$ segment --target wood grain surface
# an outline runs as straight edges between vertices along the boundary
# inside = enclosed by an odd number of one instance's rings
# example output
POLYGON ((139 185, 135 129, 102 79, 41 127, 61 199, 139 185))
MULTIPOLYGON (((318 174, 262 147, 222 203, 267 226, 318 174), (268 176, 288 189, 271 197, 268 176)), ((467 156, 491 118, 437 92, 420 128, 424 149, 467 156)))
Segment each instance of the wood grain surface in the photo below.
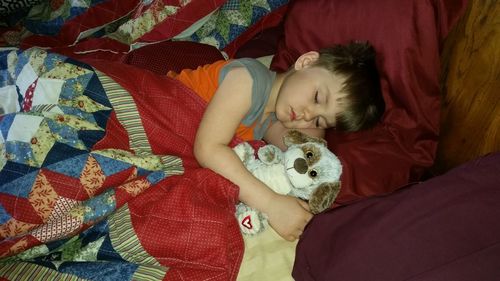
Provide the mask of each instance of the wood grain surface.
POLYGON ((433 174, 440 174, 460 164, 491 152, 500 151, 500 7, 499 0, 469 0, 469 6, 464 16, 447 38, 444 45, 442 55, 442 105, 440 141, 438 146, 437 157, 433 169, 433 174))

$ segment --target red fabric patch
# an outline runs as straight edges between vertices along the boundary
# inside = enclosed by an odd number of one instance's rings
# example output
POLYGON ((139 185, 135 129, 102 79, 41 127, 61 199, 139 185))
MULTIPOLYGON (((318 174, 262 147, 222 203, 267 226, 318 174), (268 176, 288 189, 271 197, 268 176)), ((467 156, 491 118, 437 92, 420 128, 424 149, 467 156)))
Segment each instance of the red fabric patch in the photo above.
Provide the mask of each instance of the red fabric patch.
POLYGON ((8 212, 6 213, 12 214, 13 218, 19 221, 34 224, 43 224, 43 220, 37 215, 37 211, 33 207, 30 202, 27 198, 16 197, 5 193, 0 193, 0 202, 2 207, 8 212))
POLYGON ((129 139, 127 132, 122 125, 117 119, 115 111, 113 111, 110 116, 106 125, 106 133, 104 137, 97 143, 92 147, 92 150, 99 150, 111 148, 117 149, 130 150, 129 139))
POLYGON ((46 177, 49 182, 55 182, 51 186, 56 192, 60 196, 75 200, 82 201, 89 199, 89 195, 82 185, 79 178, 76 178, 48 170, 49 169, 42 169, 41 172, 46 177))
POLYGON ((209 64, 218 60, 223 60, 224 58, 219 50, 212 46, 195 42, 179 41, 167 41, 142 47, 131 52, 124 58, 124 62, 131 65, 152 71, 158 74, 166 75, 168 71, 172 70, 178 73, 184 69, 194 69, 200 65, 209 64))
POLYGON ((23 103, 23 111, 25 111, 25 112, 30 110, 32 106, 33 96, 34 98, 34 92, 38 81, 38 77, 28 88, 25 93, 23 103))

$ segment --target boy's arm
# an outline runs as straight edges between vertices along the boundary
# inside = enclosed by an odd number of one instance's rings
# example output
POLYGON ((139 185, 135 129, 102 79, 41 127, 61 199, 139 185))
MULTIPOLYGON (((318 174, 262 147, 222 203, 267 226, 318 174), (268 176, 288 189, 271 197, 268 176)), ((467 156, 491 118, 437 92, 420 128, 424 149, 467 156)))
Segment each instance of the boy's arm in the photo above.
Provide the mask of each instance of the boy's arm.
POLYGON ((240 187, 239 199, 246 204, 267 214, 271 225, 282 237, 288 240, 294 240, 300 236, 306 224, 312 216, 307 210, 307 203, 292 197, 276 194, 250 173, 246 169, 235 153, 228 145, 241 121, 251 105, 251 96, 252 80, 245 68, 236 68, 228 72, 208 106, 198 129, 195 142, 194 153, 200 165, 206 167, 223 176, 240 187))

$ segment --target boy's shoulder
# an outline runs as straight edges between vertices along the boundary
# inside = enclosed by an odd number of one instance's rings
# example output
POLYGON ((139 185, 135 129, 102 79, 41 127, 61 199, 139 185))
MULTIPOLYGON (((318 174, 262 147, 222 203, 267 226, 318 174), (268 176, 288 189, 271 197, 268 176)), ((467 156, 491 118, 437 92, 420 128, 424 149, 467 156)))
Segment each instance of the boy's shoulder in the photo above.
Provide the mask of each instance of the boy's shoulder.
POLYGON ((222 68, 220 78, 224 79, 227 73, 235 71, 240 75, 248 75, 257 83, 262 83, 266 84, 270 81, 274 80, 274 72, 270 71, 266 66, 256 59, 250 58, 241 58, 232 60, 226 65, 222 68))

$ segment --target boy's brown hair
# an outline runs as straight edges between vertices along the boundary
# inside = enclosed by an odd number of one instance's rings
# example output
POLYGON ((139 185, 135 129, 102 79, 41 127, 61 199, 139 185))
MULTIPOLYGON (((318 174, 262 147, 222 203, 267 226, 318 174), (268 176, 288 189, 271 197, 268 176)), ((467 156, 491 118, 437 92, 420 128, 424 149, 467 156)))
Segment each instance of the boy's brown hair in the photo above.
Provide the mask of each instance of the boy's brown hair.
POLYGON ((385 105, 381 90, 379 73, 376 66, 374 49, 370 44, 365 43, 354 42, 346 45, 336 45, 330 48, 320 49, 318 58, 313 65, 325 68, 334 74, 342 76, 346 79, 343 86, 342 91, 345 95, 341 98, 340 102, 345 108, 337 117, 335 129, 345 131, 356 131, 372 127, 378 122, 385 110, 385 105))

